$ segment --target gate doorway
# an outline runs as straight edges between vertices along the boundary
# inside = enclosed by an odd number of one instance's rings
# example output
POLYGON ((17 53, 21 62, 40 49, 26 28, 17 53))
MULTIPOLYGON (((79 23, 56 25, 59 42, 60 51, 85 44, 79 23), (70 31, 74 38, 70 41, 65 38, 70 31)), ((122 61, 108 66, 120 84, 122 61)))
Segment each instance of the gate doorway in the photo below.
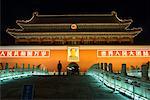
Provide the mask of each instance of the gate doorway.
POLYGON ((73 62, 71 62, 67 67, 67 75, 79 75, 79 65, 77 63, 73 62))

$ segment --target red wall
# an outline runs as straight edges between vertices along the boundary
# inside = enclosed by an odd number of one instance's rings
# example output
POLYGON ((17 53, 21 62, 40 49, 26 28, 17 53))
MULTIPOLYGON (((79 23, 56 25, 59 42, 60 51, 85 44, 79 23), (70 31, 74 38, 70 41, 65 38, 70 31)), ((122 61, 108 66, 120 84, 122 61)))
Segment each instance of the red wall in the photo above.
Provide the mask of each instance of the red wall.
MULTIPOLYGON (((127 64, 127 68, 128 70, 131 65, 137 66, 136 65, 140 66, 142 64, 148 62, 146 61, 150 61, 150 57, 107 57, 99 58, 97 56, 97 50, 79 50, 79 62, 77 62, 80 67, 81 72, 82 71, 85 71, 94 64, 99 62, 108 63, 112 63, 113 65, 113 70, 115 71, 119 71, 121 69, 121 65, 122 63, 126 63, 127 64)), ((25 67, 27 67, 28 64, 35 65, 42 64, 42 67, 44 67, 48 68, 49 71, 57 71, 57 64, 59 60, 60 60, 63 66, 63 71, 66 71, 66 67, 70 62, 67 61, 67 50, 51 50, 50 53, 50 57, 48 58, 0 58, 0 60, 4 65, 7 61, 12 68, 17 62, 20 67, 22 63, 25 63, 25 67)))

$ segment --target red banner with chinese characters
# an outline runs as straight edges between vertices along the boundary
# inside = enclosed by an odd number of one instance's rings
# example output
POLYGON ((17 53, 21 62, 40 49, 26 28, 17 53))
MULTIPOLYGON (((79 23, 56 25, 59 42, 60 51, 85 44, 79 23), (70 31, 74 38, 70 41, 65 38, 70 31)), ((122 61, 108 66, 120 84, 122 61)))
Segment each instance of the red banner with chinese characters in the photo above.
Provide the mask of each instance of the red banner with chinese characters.
POLYGON ((97 50, 97 57, 150 57, 150 50, 97 50))
POLYGON ((36 58, 37 57, 50 57, 50 50, 0 50, 0 58, 7 57, 26 57, 24 58, 29 57, 29 58, 32 57, 30 58, 34 57, 36 58))

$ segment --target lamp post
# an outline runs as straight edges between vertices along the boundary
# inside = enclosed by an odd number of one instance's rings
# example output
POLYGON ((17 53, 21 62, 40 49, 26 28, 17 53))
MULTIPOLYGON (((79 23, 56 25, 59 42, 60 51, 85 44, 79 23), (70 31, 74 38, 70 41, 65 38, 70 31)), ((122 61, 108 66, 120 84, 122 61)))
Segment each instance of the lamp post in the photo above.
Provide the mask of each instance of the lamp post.
POLYGON ((135 96, 135 81, 132 82, 133 88, 133 92, 132 90, 133 94, 133 100, 134 100, 135 96))
POLYGON ((103 80, 103 87, 104 85, 104 69, 102 70, 103 78, 102 76, 103 80))
POLYGON ((116 84, 117 76, 118 75, 114 74, 114 93, 118 93, 116 88, 116 84))
POLYGON ((33 65, 32 70, 32 74, 34 74, 34 66, 36 65, 33 65))
POLYGON ((22 65, 22 74, 24 74, 24 62, 22 65))
POLYGON ((7 75, 9 71, 9 67, 7 62, 5 68, 7 75))
POLYGON ((28 64, 28 71, 30 71, 30 64, 28 64))
POLYGON ((116 75, 114 73, 114 94, 116 91, 116 83, 115 78, 116 80, 116 75))
POLYGON ((15 73, 17 76, 18 72, 18 63, 16 63, 15 68, 15 73))

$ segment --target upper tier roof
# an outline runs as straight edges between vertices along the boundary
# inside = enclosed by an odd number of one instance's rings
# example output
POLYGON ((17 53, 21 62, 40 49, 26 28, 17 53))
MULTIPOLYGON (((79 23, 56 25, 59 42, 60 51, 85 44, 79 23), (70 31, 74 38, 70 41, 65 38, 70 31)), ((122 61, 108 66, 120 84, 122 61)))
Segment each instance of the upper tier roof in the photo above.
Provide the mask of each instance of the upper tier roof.
POLYGON ((142 30, 141 28, 137 28, 129 29, 128 28, 133 21, 131 19, 125 20, 119 19, 116 12, 113 11, 109 14, 81 14, 63 15, 39 15, 38 12, 34 12, 32 18, 29 20, 17 20, 16 22, 20 27, 21 28, 16 28, 10 29, 12 28, 7 28, 7 32, 12 35, 12 34, 17 33, 21 34, 26 33, 36 33, 47 32, 51 33, 56 32, 67 32, 67 34, 70 32, 91 32, 92 35, 92 32, 111 32, 115 33, 124 32, 131 34, 137 33, 137 34, 141 32, 142 30))
POLYGON ((122 20, 117 17, 117 13, 113 11, 112 10, 111 14, 80 14, 64 15, 39 15, 38 12, 34 12, 32 18, 29 20, 17 20, 17 23, 22 24, 52 24, 56 23, 54 24, 59 23, 130 23, 133 21, 130 19, 126 20, 122 20))

